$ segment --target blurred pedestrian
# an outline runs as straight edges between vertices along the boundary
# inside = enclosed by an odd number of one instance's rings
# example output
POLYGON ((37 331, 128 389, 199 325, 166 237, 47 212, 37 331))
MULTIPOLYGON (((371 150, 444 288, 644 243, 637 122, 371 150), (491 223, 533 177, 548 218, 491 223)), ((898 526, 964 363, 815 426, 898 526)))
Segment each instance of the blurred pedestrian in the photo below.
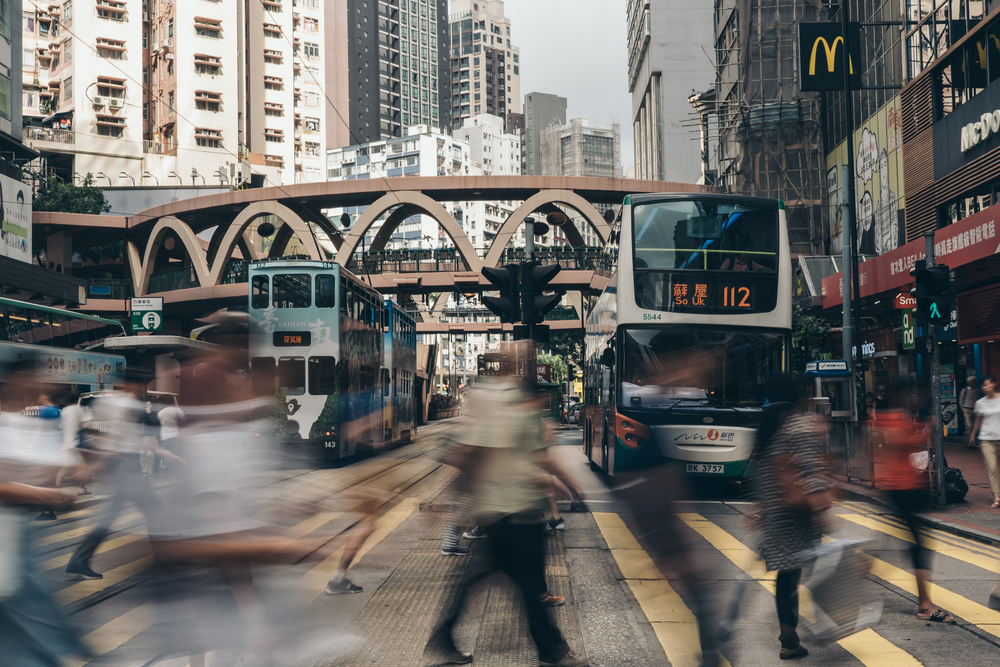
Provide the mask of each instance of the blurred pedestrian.
MULTIPOLYGON (((51 441, 55 440, 56 434, 60 432, 60 411, 46 391, 39 391, 36 400, 35 431, 40 432, 51 441)), ((36 520, 56 520, 57 517, 51 507, 44 507, 40 515, 36 516, 36 520)))
POLYGON ((92 472, 91 468, 83 453, 85 447, 82 426, 82 411, 78 405, 79 393, 71 392, 63 397, 60 418, 60 425, 62 433, 64 450, 75 458, 75 464, 60 471, 56 481, 56 487, 61 486, 63 478, 69 475, 74 475, 77 479, 79 487, 78 496, 92 495, 87 489, 86 484, 92 472))
POLYGON ((798 587, 803 567, 809 562, 808 551, 820 543, 824 512, 832 503, 833 482, 828 472, 825 447, 826 426, 821 416, 807 411, 804 402, 799 400, 796 386, 789 376, 777 374, 769 379, 771 404, 763 417, 758 434, 758 468, 754 485, 761 512, 760 546, 767 570, 778 572, 775 592, 780 634, 779 658, 783 660, 807 656, 809 652, 800 642, 797 630, 799 617, 798 587))
MULTIPOLYGON (((964 425, 964 432, 968 432, 971 435, 974 429, 976 417, 975 412, 975 403, 980 399, 980 394, 975 376, 968 376, 965 386, 960 393, 959 398, 959 404, 962 413, 964 425)), ((972 440, 969 444, 969 448, 976 448, 976 443, 972 440)))
POLYGON ((991 507, 995 509, 1000 507, 1000 480, 998 480, 998 460, 1000 460, 1000 395, 996 380, 992 375, 983 375, 981 385, 985 396, 976 401, 974 409, 975 413, 975 422, 970 438, 970 445, 974 444, 978 434, 981 445, 983 455, 994 500, 991 507))
POLYGON ((143 370, 130 367, 126 372, 125 389, 112 395, 98 397, 93 403, 92 414, 94 421, 106 423, 107 430, 95 438, 96 454, 101 455, 111 473, 113 491, 98 522, 79 545, 65 569, 66 579, 100 579, 104 577, 90 567, 90 559, 110 531, 112 524, 120 514, 126 502, 134 502, 144 515, 151 534, 161 505, 149 483, 143 479, 140 463, 141 452, 149 447, 153 455, 160 455, 174 464, 184 466, 184 460, 144 439, 142 425, 145 408, 139 399, 145 394, 145 386, 150 378, 143 370))
POLYGON ((550 617, 543 598, 547 592, 544 574, 544 496, 552 488, 568 494, 567 488, 555 477, 552 462, 538 452, 543 448, 540 418, 532 403, 532 392, 526 392, 522 383, 514 378, 498 378, 488 386, 471 393, 466 421, 468 428, 459 430, 460 443, 450 462, 469 476, 474 496, 474 512, 488 536, 489 563, 481 567, 471 567, 466 572, 460 592, 443 612, 443 621, 437 627, 425 647, 424 658, 426 664, 468 664, 473 656, 456 648, 452 632, 470 588, 498 570, 509 576, 521 591, 527 608, 529 632, 537 647, 540 665, 574 666, 587 664, 573 653, 550 617))
POLYGON ((157 471, 156 463, 157 459, 155 452, 159 449, 160 433, 160 422, 152 402, 147 400, 144 405, 144 411, 141 418, 143 443, 140 452, 140 468, 144 478, 150 478, 156 475, 157 471))
POLYGON ((929 429, 915 420, 909 381, 902 376, 896 383, 895 392, 891 398, 889 410, 878 417, 876 425, 884 434, 886 446, 879 485, 886 493, 901 519, 905 522, 912 536, 911 558, 918 589, 917 619, 943 623, 954 623, 955 619, 949 614, 937 608, 932 602, 929 586, 931 574, 931 552, 924 543, 924 539, 917 527, 915 515, 928 509, 929 483, 926 472, 915 465, 915 457, 928 453, 929 429))
MULTIPOLYGON (((180 444, 181 430, 186 416, 175 400, 170 400, 157 414, 160 424, 160 445, 165 450, 176 453, 180 444)), ((164 461, 163 467, 169 472, 172 478, 176 478, 177 471, 164 461)))

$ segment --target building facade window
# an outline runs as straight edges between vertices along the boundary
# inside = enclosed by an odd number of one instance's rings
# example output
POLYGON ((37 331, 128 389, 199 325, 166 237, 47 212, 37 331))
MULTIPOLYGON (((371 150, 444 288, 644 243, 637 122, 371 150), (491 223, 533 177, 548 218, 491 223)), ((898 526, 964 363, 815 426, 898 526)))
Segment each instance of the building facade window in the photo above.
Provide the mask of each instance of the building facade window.
POLYGON ((197 74, 202 74, 214 76, 221 74, 221 58, 204 54, 195 54, 194 59, 195 70, 197 74))
POLYGON ((264 75, 264 85, 265 89, 279 91, 284 90, 283 78, 279 77, 270 76, 264 75))
POLYGON ((212 129, 202 128, 195 128, 195 137, 196 143, 199 147, 216 148, 222 148, 222 136, 221 131, 212 129))
POLYGON ((320 54, 320 47, 318 43, 304 42, 304 55, 309 58, 319 58, 320 54))
POLYGON ((108 59, 121 60, 125 60, 124 55, 126 50, 124 41, 98 37, 97 40, 97 53, 99 57, 108 59))
POLYGON ((221 93, 205 91, 195 91, 195 97, 196 109, 214 112, 219 112, 221 108, 221 93))
POLYGON ((97 0, 96 13, 98 17, 105 20, 109 20, 117 22, 121 22, 125 21, 126 7, 125 3, 117 0, 97 0))
POLYGON ((215 39, 219 39, 221 34, 221 21, 217 20, 200 17, 195 17, 194 21, 195 35, 215 39))

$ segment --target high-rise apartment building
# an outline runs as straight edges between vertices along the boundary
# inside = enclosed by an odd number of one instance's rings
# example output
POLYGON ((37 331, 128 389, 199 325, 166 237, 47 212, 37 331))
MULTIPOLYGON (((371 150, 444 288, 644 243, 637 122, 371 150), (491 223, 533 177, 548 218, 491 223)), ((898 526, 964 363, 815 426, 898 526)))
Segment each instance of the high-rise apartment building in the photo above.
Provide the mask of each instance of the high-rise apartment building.
POLYGON ((343 126, 333 131, 341 147, 403 136, 406 126, 421 124, 450 128, 451 110, 447 97, 450 75, 450 59, 448 53, 448 0, 324 0, 333 11, 327 10, 327 17, 333 21, 327 26, 328 39, 343 40, 343 47, 331 46, 337 52, 331 69, 327 69, 327 85, 347 83, 346 91, 337 90, 338 116, 329 120, 343 126), (346 68, 347 77, 341 73, 346 68))
POLYGON ((451 66, 452 70, 451 93, 452 126, 457 129, 462 127, 466 118, 485 113, 506 119, 509 113, 520 113, 520 56, 518 48, 512 44, 510 19, 504 16, 504 0, 453 0, 451 8, 451 66))
POLYGON ((566 124, 567 98, 545 93, 533 92, 524 96, 524 132, 522 142, 522 173, 532 175, 542 175, 541 146, 541 132, 551 126, 562 126, 566 124))
MULTIPOLYGON (((485 175, 517 175, 521 174, 520 155, 520 136, 506 131, 504 119, 493 115, 483 114, 465 119, 463 127, 452 132, 455 138, 465 142, 469 145, 472 164, 485 175)), ((499 230, 503 223, 513 212, 519 202, 506 200, 466 202, 465 213, 467 220, 466 231, 474 247, 481 248, 487 247, 499 230)), ((520 235, 523 246, 523 228, 520 235)))
POLYGON ((698 142, 694 141, 690 130, 682 125, 692 111, 686 99, 693 90, 701 91, 716 77, 713 64, 703 51, 710 53, 713 46, 713 4, 699 0, 628 0, 627 8, 629 92, 632 96, 633 129, 637 178, 644 179, 695 183, 701 178, 701 157, 698 142))
POLYGON ((327 105, 324 94, 324 0, 219 0, 212 2, 149 0, 137 6, 120 0, 64 0, 43 5, 27 0, 24 7, 23 113, 33 121, 23 132, 29 144, 42 153, 42 168, 69 181, 93 173, 101 185, 233 184, 234 179, 273 185, 324 179, 327 105))

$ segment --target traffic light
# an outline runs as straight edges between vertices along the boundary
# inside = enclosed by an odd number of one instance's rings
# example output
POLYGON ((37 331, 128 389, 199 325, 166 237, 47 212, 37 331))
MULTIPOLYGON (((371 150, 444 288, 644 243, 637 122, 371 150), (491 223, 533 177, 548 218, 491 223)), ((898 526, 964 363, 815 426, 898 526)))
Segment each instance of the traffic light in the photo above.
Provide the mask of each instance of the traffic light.
POLYGON ((547 295, 543 294, 549 282, 560 272, 561 268, 558 264, 541 265, 537 262, 523 262, 521 266, 521 321, 526 324, 537 324, 543 322, 545 314, 554 308, 561 300, 561 295, 557 294, 547 295))
POLYGON ((500 268, 483 267, 483 274, 499 291, 499 297, 483 296, 482 301, 493 313, 500 317, 501 323, 516 323, 520 320, 519 290, 519 268, 517 264, 507 264, 500 268))
POLYGON ((915 272, 915 286, 913 293, 916 300, 916 311, 919 325, 924 326, 929 324, 946 325, 950 323, 951 313, 951 291, 950 270, 948 266, 940 265, 931 267, 919 267, 915 272))

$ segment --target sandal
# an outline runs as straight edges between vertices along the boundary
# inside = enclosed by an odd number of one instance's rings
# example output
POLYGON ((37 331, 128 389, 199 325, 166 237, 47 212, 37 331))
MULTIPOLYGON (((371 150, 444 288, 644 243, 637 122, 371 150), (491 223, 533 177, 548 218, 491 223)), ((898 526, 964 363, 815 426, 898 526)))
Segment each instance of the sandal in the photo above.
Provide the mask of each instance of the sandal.
POLYGON ((930 614, 917 612, 917 618, 920 620, 940 623, 949 624, 954 624, 955 620, 951 615, 939 609, 930 614))
POLYGON ((991 506, 991 508, 995 509, 1000 508, 1000 499, 995 499, 991 506))

